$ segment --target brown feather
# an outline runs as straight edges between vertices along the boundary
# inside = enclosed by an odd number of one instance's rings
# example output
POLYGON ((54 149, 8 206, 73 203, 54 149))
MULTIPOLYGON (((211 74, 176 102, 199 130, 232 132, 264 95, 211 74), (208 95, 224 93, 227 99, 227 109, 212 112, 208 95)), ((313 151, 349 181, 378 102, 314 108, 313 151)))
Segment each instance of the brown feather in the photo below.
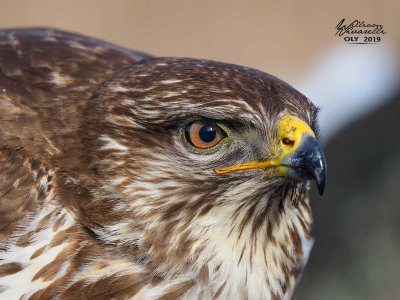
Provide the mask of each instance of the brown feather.
POLYGON ((304 181, 273 177, 267 170, 218 175, 213 170, 219 166, 272 157, 279 151, 276 146, 276 125, 283 114, 291 113, 315 127, 317 110, 309 100, 284 82, 266 73, 234 65, 195 59, 169 58, 156 58, 84 36, 50 29, 11 29, 0 32, 0 296, 10 290, 28 299, 118 299, 251 298, 258 293, 278 299, 292 292, 302 254, 303 239, 308 239, 311 220, 307 189, 304 181), (182 131, 187 123, 199 119, 214 120, 226 126, 233 135, 215 151, 202 153, 189 147, 182 139, 182 131), (17 274, 32 274, 29 282, 20 282, 23 288, 16 289, 17 274))

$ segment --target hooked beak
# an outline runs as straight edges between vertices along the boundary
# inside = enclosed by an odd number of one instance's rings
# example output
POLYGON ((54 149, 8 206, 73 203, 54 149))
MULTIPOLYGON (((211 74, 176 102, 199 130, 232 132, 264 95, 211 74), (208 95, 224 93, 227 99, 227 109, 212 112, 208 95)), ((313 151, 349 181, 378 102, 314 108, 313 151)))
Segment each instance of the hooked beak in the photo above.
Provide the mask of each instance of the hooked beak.
POLYGON ((320 195, 322 195, 324 191, 326 178, 326 164, 324 155, 320 146, 316 139, 307 133, 303 137, 298 148, 281 159, 281 167, 283 171, 282 175, 301 178, 310 178, 314 179, 317 185, 320 195))
POLYGON ((227 173, 240 170, 260 168, 275 168, 276 172, 276 176, 283 176, 307 179, 314 179, 317 185, 320 194, 322 195, 324 191, 326 179, 326 161, 321 147, 315 137, 314 133, 307 123, 292 115, 286 115, 279 122, 277 130, 277 134, 281 150, 279 157, 265 161, 254 161, 226 167, 220 167, 215 169, 217 174, 227 173))

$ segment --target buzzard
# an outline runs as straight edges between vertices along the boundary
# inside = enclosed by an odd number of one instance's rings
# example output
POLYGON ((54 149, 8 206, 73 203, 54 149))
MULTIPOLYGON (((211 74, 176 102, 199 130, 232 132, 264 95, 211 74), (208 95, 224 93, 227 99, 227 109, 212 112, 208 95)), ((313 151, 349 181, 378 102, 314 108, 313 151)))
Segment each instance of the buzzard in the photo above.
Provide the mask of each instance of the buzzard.
POLYGON ((287 84, 270 75, 250 68, 212 61, 184 58, 157 58, 84 36, 50 29, 10 29, 0 33, 0 299, 289 299, 310 248, 310 226, 312 219, 308 198, 309 180, 314 178, 321 194, 324 190, 326 166, 322 151, 316 139, 318 109, 304 96, 287 84))

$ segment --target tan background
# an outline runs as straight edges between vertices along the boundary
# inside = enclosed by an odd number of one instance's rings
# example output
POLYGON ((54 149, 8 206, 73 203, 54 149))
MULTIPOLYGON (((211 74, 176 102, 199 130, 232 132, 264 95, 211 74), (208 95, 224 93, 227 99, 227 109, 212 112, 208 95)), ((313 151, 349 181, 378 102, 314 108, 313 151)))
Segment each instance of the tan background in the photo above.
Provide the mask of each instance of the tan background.
POLYGON ((182 56, 212 59, 246 65, 263 70, 289 81, 301 76, 307 67, 324 49, 342 41, 335 37, 335 26, 343 17, 348 20, 357 19, 383 24, 386 31, 385 41, 393 43, 400 50, 400 28, 399 23, 400 1, 390 0, 349 1, 345 0, 325 1, 310 0, 304 1, 197 1, 174 0, 170 1, 96 0, 73 1, 35 0, 0 1, 0 28, 27 26, 49 26, 83 33, 108 40, 124 46, 151 53, 160 56, 182 56))

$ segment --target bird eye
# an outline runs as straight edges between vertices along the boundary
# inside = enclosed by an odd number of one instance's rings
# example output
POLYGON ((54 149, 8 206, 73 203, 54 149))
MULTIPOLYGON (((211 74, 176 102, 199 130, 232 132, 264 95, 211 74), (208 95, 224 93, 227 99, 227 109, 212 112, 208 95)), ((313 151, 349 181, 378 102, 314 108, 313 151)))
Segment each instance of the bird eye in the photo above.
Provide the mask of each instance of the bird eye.
POLYGON ((210 121, 196 121, 187 125, 185 129, 185 137, 188 142, 194 146, 201 149, 205 149, 210 148, 216 145, 227 136, 226 132, 218 125, 210 121))

